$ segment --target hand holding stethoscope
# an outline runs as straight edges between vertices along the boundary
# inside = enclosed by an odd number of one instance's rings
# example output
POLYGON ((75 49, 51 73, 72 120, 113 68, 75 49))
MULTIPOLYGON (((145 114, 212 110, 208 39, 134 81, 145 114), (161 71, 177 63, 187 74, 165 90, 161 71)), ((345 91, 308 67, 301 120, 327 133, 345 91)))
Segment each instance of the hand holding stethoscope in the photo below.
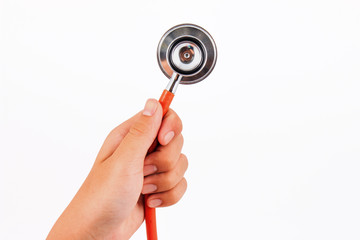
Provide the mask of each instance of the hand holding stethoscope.
POLYGON ((157 240, 155 211, 152 207, 173 205, 179 199, 185 191, 183 176, 187 167, 187 159, 181 156, 181 120, 173 111, 168 112, 169 106, 173 98, 178 84, 192 84, 200 81, 209 75, 216 63, 216 49, 214 41, 205 30, 197 26, 189 24, 176 26, 165 33, 159 44, 158 51, 158 59, 161 69, 170 80, 159 101, 152 99, 146 103, 144 110, 117 127, 108 135, 87 178, 73 199, 53 227, 48 236, 47 240, 70 239, 128 239, 136 231, 143 221, 145 215, 148 240, 157 240), (163 153, 169 151, 176 165, 180 178, 171 180, 171 186, 176 185, 178 194, 175 199, 161 203, 161 196, 166 199, 165 194, 175 189, 165 185, 163 181, 157 179, 158 189, 149 189, 150 179, 170 172, 175 169, 166 169, 163 163, 169 155, 163 153), (158 153, 158 169, 150 169, 151 164, 151 157, 158 153), (153 152, 158 146, 156 135, 161 143, 161 151, 153 152), (171 140, 166 137, 170 130, 174 132, 171 140), (142 198, 141 190, 144 194, 151 193, 142 198), (162 119, 166 113, 166 118, 162 119))

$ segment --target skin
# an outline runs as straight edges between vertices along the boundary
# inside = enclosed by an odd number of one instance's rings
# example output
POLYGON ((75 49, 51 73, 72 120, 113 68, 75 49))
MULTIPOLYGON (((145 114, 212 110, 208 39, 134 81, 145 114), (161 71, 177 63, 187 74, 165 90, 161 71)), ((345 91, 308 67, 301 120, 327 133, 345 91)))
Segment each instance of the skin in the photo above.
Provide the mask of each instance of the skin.
POLYGON ((168 207, 179 201, 185 192, 187 185, 184 175, 188 165, 188 161, 185 155, 180 153, 183 145, 182 126, 181 120, 175 112, 170 109, 162 120, 162 108, 158 101, 149 98, 143 110, 111 131, 100 150, 93 166, 88 176, 71 202, 59 218, 51 230, 47 238, 49 240, 72 239, 129 239, 140 226, 144 220, 144 203, 143 194, 151 194, 146 204, 151 207, 168 207), (160 144, 153 153, 147 154, 149 148, 157 136, 160 144))

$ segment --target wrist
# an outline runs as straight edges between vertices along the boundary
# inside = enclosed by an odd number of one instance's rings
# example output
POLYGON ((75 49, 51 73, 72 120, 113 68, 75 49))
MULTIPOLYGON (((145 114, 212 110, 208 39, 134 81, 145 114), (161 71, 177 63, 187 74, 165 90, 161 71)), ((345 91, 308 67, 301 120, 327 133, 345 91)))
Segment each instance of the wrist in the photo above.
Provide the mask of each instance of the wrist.
POLYGON ((68 221, 60 219, 54 225, 46 239, 49 240, 73 240, 77 239, 82 240, 92 240, 97 239, 92 234, 92 233, 82 226, 81 227, 73 221, 68 221))
POLYGON ((81 207, 76 207, 76 196, 69 205, 64 211, 56 222, 48 235, 47 240, 70 240, 74 239, 87 240, 92 240, 96 239, 91 230, 91 218, 81 213, 81 207))

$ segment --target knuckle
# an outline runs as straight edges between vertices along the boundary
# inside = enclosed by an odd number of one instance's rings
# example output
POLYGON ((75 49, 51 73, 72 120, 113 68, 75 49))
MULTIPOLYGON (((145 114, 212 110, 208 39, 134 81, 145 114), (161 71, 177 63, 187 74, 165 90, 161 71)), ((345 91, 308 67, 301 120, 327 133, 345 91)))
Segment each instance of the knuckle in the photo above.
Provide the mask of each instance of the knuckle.
POLYGON ((181 154, 180 157, 184 163, 185 167, 185 170, 187 170, 189 165, 189 162, 187 156, 185 154, 181 154))
POLYGON ((174 188, 166 193, 165 198, 168 206, 176 204, 181 199, 185 192, 187 188, 187 182, 185 178, 182 178, 182 179, 178 185, 174 188))
POLYGON ((182 132, 183 128, 183 124, 181 119, 177 116, 178 122, 179 123, 177 123, 179 128, 179 132, 182 132))
POLYGON ((180 200, 180 196, 181 196, 178 191, 179 190, 174 189, 168 193, 169 202, 171 202, 171 204, 175 204, 176 203, 180 200))
POLYGON ((179 137, 180 145, 183 146, 184 142, 184 138, 182 134, 180 134, 179 137))
POLYGON ((182 197, 185 193, 187 189, 188 183, 187 185, 187 180, 184 178, 183 178, 180 183, 182 185, 180 189, 181 189, 180 196, 182 197))
POLYGON ((187 189, 188 184, 186 178, 182 178, 184 179, 182 180, 184 185, 184 193, 187 189))
POLYGON ((178 167, 172 171, 173 173, 173 178, 177 180, 178 181, 180 181, 184 174, 183 169, 182 171, 182 167, 178 166, 180 167, 178 167))
POLYGON ((187 182, 185 178, 183 177, 177 186, 171 191, 170 192, 171 198, 173 202, 174 203, 178 202, 182 197, 184 194, 187 188, 187 182))
POLYGON ((182 121, 179 116, 175 113, 174 119, 175 117, 174 123, 175 121, 176 127, 177 127, 179 132, 182 132, 183 128, 183 124, 182 121))
POLYGON ((148 132, 149 131, 149 127, 146 123, 142 122, 138 122, 132 126, 129 131, 129 133, 135 136, 141 136, 148 132))
POLYGON ((166 156, 166 158, 164 158, 163 165, 166 170, 171 170, 175 168, 176 164, 175 160, 174 162, 171 156, 166 156))
POLYGON ((167 174, 165 174, 164 179, 162 181, 165 190, 169 190, 175 187, 177 183, 176 182, 176 178, 173 174, 169 173, 167 174))
POLYGON ((176 128, 176 129, 178 132, 182 132, 183 128, 183 124, 182 121, 178 115, 174 110, 170 110, 172 111, 169 111, 169 120, 173 123, 176 128))

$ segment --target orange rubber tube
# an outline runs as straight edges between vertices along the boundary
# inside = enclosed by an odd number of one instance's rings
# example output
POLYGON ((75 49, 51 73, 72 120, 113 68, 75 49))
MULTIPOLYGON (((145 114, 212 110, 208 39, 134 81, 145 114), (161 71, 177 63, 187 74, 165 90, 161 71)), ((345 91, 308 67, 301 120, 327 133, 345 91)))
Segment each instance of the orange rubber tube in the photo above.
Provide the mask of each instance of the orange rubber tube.
MULTIPOLYGON (((147 239, 150 240, 157 240, 156 216, 156 212, 155 208, 152 208, 148 207, 147 202, 149 195, 145 195, 144 205, 145 207, 145 219, 146 225, 147 239)), ((165 116, 174 97, 174 93, 171 92, 167 90, 164 90, 159 100, 160 104, 162 105, 163 111, 163 116, 165 116)), ((156 139, 149 149, 147 154, 154 152, 154 151, 158 145, 158 143, 157 139, 156 139)))

